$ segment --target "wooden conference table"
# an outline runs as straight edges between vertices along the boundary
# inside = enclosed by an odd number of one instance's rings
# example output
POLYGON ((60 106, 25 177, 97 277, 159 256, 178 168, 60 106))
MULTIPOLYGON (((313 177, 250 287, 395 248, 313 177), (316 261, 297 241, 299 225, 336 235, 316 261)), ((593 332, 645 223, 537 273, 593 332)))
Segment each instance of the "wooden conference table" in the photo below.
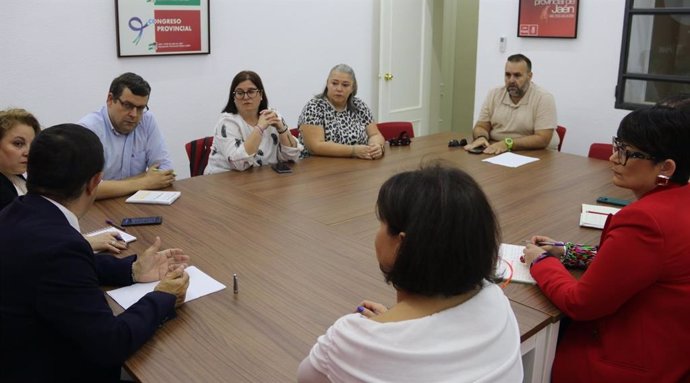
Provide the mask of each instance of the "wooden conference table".
MULTIPOLYGON (((388 148, 384 158, 376 161, 311 157, 293 166, 293 174, 277 174, 268 167, 187 179, 176 182, 171 189, 182 191, 182 196, 171 206, 125 204, 123 198, 97 202, 81 223, 84 231, 101 228, 106 217, 116 221, 129 216, 162 215, 163 225, 136 227, 127 230, 138 237, 128 253, 141 252, 159 235, 165 247, 180 247, 193 258, 191 263, 229 288, 183 305, 176 319, 166 323, 149 342, 126 362, 126 368, 141 382, 233 381, 262 382, 294 381, 297 367, 316 340, 338 317, 353 311, 362 298, 393 305, 395 297, 394 289, 384 283, 374 255, 373 243, 378 224, 373 210, 380 185, 389 177, 401 171, 418 168, 421 163, 441 159, 470 173, 483 187, 500 219, 504 242, 518 244, 538 233, 561 239, 597 243, 600 231, 578 227, 581 203, 592 203, 601 195, 630 199, 630 193, 612 186, 608 162, 550 151, 530 151, 521 153, 541 160, 515 169, 482 162, 487 156, 470 154, 459 148, 447 148, 448 139, 460 137, 452 132, 415 138, 410 146, 388 148), (232 275, 238 274, 239 294, 233 294, 232 275)), ((536 336, 553 327, 561 314, 535 286, 510 283, 505 289, 518 319, 524 348, 534 348, 535 342, 549 342, 552 349, 556 340, 536 336)), ((551 369, 548 355, 545 362, 535 364, 539 370, 527 380, 540 381, 551 369)), ((543 352, 553 354, 554 349, 543 351, 535 359, 544 359, 543 352)), ((117 313, 123 310, 111 302, 117 313)))

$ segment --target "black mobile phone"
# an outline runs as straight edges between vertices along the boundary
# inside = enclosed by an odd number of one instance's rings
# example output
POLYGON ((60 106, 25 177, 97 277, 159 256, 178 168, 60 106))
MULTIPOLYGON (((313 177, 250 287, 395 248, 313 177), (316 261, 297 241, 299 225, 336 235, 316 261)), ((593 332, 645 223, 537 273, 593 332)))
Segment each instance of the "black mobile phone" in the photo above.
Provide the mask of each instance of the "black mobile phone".
POLYGON ((486 148, 486 146, 482 145, 483 146, 476 147, 468 150, 469 153, 475 154, 479 154, 483 153, 483 152, 486 148))
POLYGON ((124 218, 121 223, 121 226, 125 227, 126 226, 150 225, 158 225, 162 223, 162 216, 150 216, 148 217, 136 217, 124 218))
POLYGON ((272 169, 278 173, 290 173, 293 171, 292 170, 289 165, 285 162, 278 162, 278 163, 271 165, 272 169))
POLYGON ((626 206, 631 202, 630 200, 620 199, 606 196, 602 196, 597 198, 596 202, 620 206, 626 206))

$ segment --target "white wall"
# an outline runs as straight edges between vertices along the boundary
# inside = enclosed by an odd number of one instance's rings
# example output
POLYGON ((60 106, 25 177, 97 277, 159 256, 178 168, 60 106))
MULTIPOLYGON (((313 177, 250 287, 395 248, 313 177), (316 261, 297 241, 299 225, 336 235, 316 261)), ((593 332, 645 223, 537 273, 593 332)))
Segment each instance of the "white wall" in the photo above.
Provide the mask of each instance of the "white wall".
POLYGON ((583 155, 587 155, 590 142, 609 142, 615 133, 620 121, 629 111, 614 109, 614 97, 620 53, 625 0, 580 1, 577 39, 516 38, 519 0, 480 0, 478 49, 475 100, 475 121, 488 90, 503 83, 505 59, 512 53, 523 53, 531 59, 533 64, 534 81, 551 92, 556 100, 559 124, 568 128, 562 151, 583 155), (499 52, 499 36, 506 36, 508 40, 506 53, 499 52))
POLYGON ((149 105, 159 122, 180 178, 188 177, 189 171, 183 143, 210 134, 220 112, 227 102, 229 86, 234 75, 244 69, 254 70, 261 75, 271 105, 283 114, 289 125, 294 126, 303 106, 311 96, 322 91, 329 68, 343 61, 355 69, 359 83, 359 95, 375 110, 377 97, 379 2, 370 0, 211 0, 211 55, 117 58, 114 6, 113 0, 1 0, 0 8, 3 21, 0 25, 0 110, 11 106, 22 107, 34 113, 44 127, 65 122, 73 122, 104 104, 111 80, 122 72, 131 71, 141 75, 152 85, 152 92, 149 105))
MULTIPOLYGON (((0 25, 0 108, 11 106, 23 107, 35 113, 44 126, 76 120, 104 103, 110 81, 125 70, 140 73, 153 87, 150 105, 161 125, 180 177, 188 176, 188 162, 182 145, 189 140, 210 134, 220 111, 227 100, 228 87, 235 73, 243 69, 253 69, 262 76, 272 105, 284 114, 289 124, 294 126, 304 103, 322 89, 328 69, 339 62, 350 63, 357 72, 361 96, 375 110, 377 98, 379 0, 211 0, 211 55, 201 55, 131 58, 118 58, 116 52, 114 1, 104 0, 1 0, 0 8, 3 21, 0 25)), ((555 95, 560 123, 568 128, 563 151, 585 155, 591 142, 608 142, 627 111, 613 109, 625 0, 584 1, 580 7, 578 39, 532 39, 516 37, 518 0, 480 0, 475 103, 475 118, 488 89, 502 84, 505 59, 511 53, 522 52, 533 60, 534 80, 555 95), (501 35, 508 37, 507 53, 499 53, 498 40, 501 35)))

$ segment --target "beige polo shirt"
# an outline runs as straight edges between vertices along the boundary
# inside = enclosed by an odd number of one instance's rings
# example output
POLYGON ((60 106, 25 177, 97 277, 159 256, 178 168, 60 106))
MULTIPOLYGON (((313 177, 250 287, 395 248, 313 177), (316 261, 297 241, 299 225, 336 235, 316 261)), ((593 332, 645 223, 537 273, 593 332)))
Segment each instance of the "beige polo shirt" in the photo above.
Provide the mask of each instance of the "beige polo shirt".
POLYGON ((546 148, 556 150, 558 145, 558 136, 555 132, 557 125, 556 107, 554 97, 544 89, 532 82, 523 98, 517 104, 513 103, 505 87, 496 88, 490 91, 481 109, 478 121, 489 122, 491 126, 490 139, 494 141, 501 141, 508 137, 514 138, 533 135, 535 130, 553 129, 554 133, 550 143, 546 148))

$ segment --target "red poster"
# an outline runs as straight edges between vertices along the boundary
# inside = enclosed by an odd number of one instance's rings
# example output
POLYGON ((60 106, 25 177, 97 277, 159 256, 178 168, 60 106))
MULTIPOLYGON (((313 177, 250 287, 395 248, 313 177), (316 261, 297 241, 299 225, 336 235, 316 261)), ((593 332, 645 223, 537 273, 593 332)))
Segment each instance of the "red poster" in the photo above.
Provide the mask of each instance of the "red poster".
POLYGON ((568 38, 575 38, 577 34, 577 24, 579 0, 520 0, 518 28, 518 37, 545 37, 568 38))
POLYGON ((198 10, 155 10, 155 32, 156 52, 172 52, 195 51, 201 50, 201 12, 198 10))

